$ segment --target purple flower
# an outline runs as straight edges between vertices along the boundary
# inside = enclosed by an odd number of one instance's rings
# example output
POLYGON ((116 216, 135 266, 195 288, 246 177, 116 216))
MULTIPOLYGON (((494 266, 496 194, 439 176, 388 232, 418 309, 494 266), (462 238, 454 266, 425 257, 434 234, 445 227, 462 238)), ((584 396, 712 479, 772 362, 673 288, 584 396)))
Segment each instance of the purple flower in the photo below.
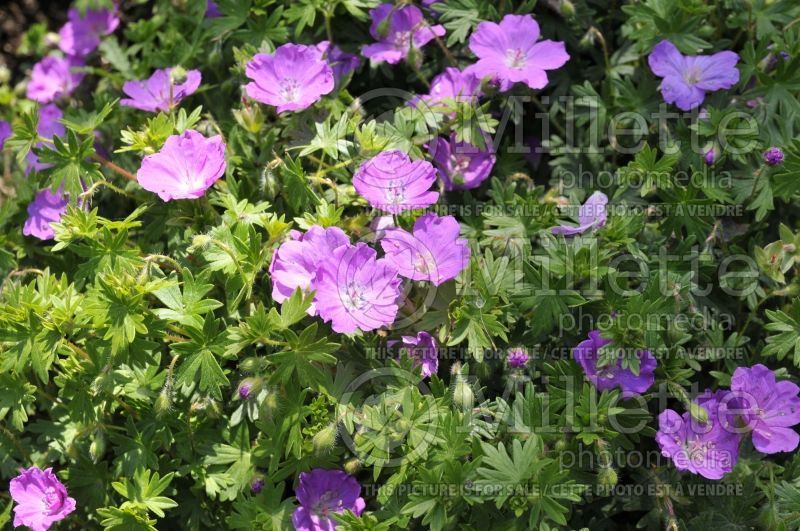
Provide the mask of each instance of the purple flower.
POLYGON ((764 152, 763 157, 764 161, 770 166, 774 166, 782 164, 784 160, 784 153, 780 148, 776 147, 772 147, 764 152))
POLYGON ((659 416, 659 429, 655 438, 664 456, 670 457, 678 470, 686 470, 709 479, 720 480, 726 472, 730 472, 737 461, 740 436, 718 413, 726 407, 721 403, 727 401, 724 394, 707 391, 695 401, 708 411, 708 422, 701 423, 692 418, 689 411, 681 415, 670 409, 664 410, 659 416))
POLYGON ((589 338, 578 344, 573 350, 573 358, 580 364, 589 380, 600 391, 610 390, 618 385, 621 389, 624 397, 635 393, 640 394, 648 390, 654 382, 654 371, 658 362, 649 351, 638 351, 635 356, 640 360, 639 375, 634 374, 630 368, 623 368, 621 352, 617 355, 616 359, 605 365, 600 365, 600 349, 612 342, 602 337, 598 330, 589 332, 589 338))
POLYGON ((440 217, 433 212, 416 219, 412 234, 400 228, 387 230, 381 244, 387 259, 398 271, 401 276, 414 280, 428 280, 437 286, 455 277, 469 265, 470 251, 467 240, 459 238, 460 228, 455 218, 451 216, 440 217))
MULTIPOLYGON (((414 360, 414 365, 421 365, 421 373, 423 377, 429 377, 437 372, 438 368, 438 346, 434 337, 426 331, 419 331, 416 336, 402 336, 401 340, 408 357, 414 360)), ((397 341, 392 341, 388 343, 391 348, 397 341)))
POLYGON ((688 111, 697 107, 703 102, 706 92, 732 88, 739 80, 739 72, 736 66, 740 57, 733 51, 723 51, 712 55, 684 56, 669 40, 662 40, 653 49, 648 59, 650 67, 655 75, 662 78, 661 91, 665 101, 669 103, 675 103, 680 110, 688 111))
POLYGON ((250 397, 251 391, 251 386, 248 382, 243 382, 238 389, 238 393, 241 400, 246 400, 250 397))
POLYGON ((0 120, 0 152, 4 149, 5 142, 11 135, 12 137, 13 131, 10 122, 0 120))
POLYGON ((42 240, 49 240, 53 239, 55 234, 53 229, 51 223, 60 221, 62 216, 67 211, 68 200, 61 188, 54 193, 49 189, 45 189, 38 192, 33 201, 27 206, 28 216, 23 227, 23 234, 27 236, 32 236, 42 240))
POLYGON ((195 92, 201 83, 201 73, 197 70, 190 70, 185 72, 185 76, 179 76, 186 79, 177 79, 179 71, 177 67, 176 68, 158 69, 147 80, 137 80, 125 82, 121 90, 130 98, 125 98, 120 101, 120 105, 151 112, 167 112, 173 107, 179 104, 181 100, 195 92))
POLYGON ((373 233, 370 237, 375 241, 382 239, 385 235, 387 229, 391 229, 396 227, 393 216, 389 215, 382 215, 384 216, 379 216, 373 219, 369 226, 373 233))
POLYGON ((94 51, 100 43, 100 36, 112 34, 118 26, 120 21, 116 12, 103 9, 98 10, 88 9, 83 18, 77 9, 71 8, 68 13, 68 21, 59 32, 59 47, 66 55, 82 57, 94 51))
POLYGON ((446 190, 463 189, 471 189, 479 187, 482 182, 488 178, 495 163, 496 159, 494 152, 480 149, 472 144, 457 141, 454 132, 449 139, 438 137, 429 151, 433 157, 433 161, 444 184, 446 190))
POLYGON ((158 194, 162 200, 200 198, 224 173, 226 168, 225 155, 225 146, 220 135, 207 138, 195 130, 187 130, 180 135, 173 135, 168 138, 160 152, 145 157, 137 174, 137 180, 144 189, 158 194))
POLYGON ((718 154, 716 149, 714 146, 710 146, 705 152, 703 156, 704 162, 709 166, 714 164, 717 158, 718 154))
POLYGON ((317 47, 293 44, 284 44, 276 49, 273 54, 256 54, 246 67, 246 76, 253 81, 248 83, 245 88, 249 97, 262 103, 276 107, 278 113, 305 109, 333 90, 335 84, 333 71, 329 65, 322 57, 317 47))
POLYGON ((18 476, 11 480, 9 488, 12 499, 16 502, 14 523, 14 527, 27 526, 33 531, 47 531, 52 524, 63 519, 75 510, 76 502, 73 498, 69 497, 65 487, 52 472, 52 468, 42 470, 34 466, 27 469, 22 469, 18 476))
POLYGON ((488 77, 498 84, 501 91, 508 91, 514 83, 521 82, 533 89, 542 89, 548 84, 547 71, 562 67, 570 58, 565 49, 565 43, 549 40, 538 42, 540 31, 538 23, 529 15, 506 15, 499 24, 492 22, 481 22, 470 37, 469 48, 478 57, 478 61, 466 69, 464 73, 471 73, 480 78, 488 77))
POLYGON ((251 490, 254 494, 258 494, 262 491, 265 484, 264 480, 261 478, 255 478, 251 483, 251 490))
POLYGON ((370 28, 370 34, 378 42, 365 46, 361 53, 375 63, 384 61, 390 64, 396 64, 407 58, 412 49, 420 49, 432 40, 445 34, 444 26, 438 25, 430 26, 424 20, 422 12, 418 7, 411 5, 397 7, 390 3, 385 3, 371 10, 370 14, 372 21, 370 28))
POLYGON ((219 9, 215 2, 211 0, 208 0, 205 15, 206 18, 215 18, 223 16, 223 13, 219 11, 219 9))
POLYGON ((606 225, 607 217, 606 206, 608 202, 607 196, 601 192, 597 191, 592 194, 580 208, 578 213, 579 223, 578 227, 563 225, 551 229, 553 234, 562 234, 566 236, 581 234, 590 229, 601 228, 606 225))
POLYGON ((316 271, 316 309, 325 322, 332 322, 332 329, 338 333, 351 333, 357 330, 370 331, 393 323, 398 311, 398 299, 400 295, 400 279, 397 275, 397 270, 385 259, 376 259, 377 253, 363 242, 356 245, 343 245, 334 250, 316 271))
POLYGON ((529 356, 525 350, 521 348, 515 348, 509 350, 507 356, 507 362, 510 367, 515 368, 520 368, 527 364, 529 360, 529 356))
POLYGON ((798 446, 800 437, 791 427, 800 423, 800 388, 789 380, 777 381, 774 372, 762 364, 757 364, 750 368, 740 367, 735 370, 731 382, 731 390, 744 413, 743 417, 753 431, 752 438, 753 444, 758 451, 767 454, 782 452, 793 452, 798 446))
POLYGON ((292 523, 297 531, 334 531, 337 526, 335 521, 330 517, 331 513, 341 513, 348 509, 360 517, 365 507, 365 501, 360 496, 361 487, 356 479, 340 470, 315 469, 299 474, 299 484, 295 491, 296 498, 300 505, 292 515, 292 523))
MULTIPOLYGON (((325 228, 315 225, 309 228, 305 234, 297 233, 293 239, 282 243, 274 253, 269 270, 273 282, 272 297, 276 302, 281 303, 292 295, 294 291, 299 288, 307 293, 317 288, 315 283, 317 270, 322 263, 331 256, 334 250, 349 243, 349 238, 340 228, 336 227, 325 228)), ((316 307, 314 302, 307 311, 310 315, 316 315, 316 307)))
POLYGON ((48 103, 70 94, 80 83, 83 78, 84 73, 73 70, 82 66, 80 60, 71 57, 65 58, 53 56, 47 56, 34 65, 30 81, 27 87, 27 98, 42 103, 48 103))
POLYGON ((449 100, 477 105, 478 99, 481 93, 481 80, 473 74, 463 72, 456 68, 452 67, 448 67, 441 73, 434 77, 431 83, 431 87, 428 94, 411 100, 409 104, 416 105, 420 100, 429 106, 437 106, 449 100))
POLYGON ((394 150, 382 152, 361 165, 353 177, 354 187, 372 206, 385 212, 396 214, 404 211, 428 207, 438 201, 439 193, 428 190, 436 179, 436 172, 431 163, 423 160, 413 161, 404 152, 394 150))
MULTIPOLYGON (((43 106, 39 110, 39 115, 37 129, 38 134, 45 138, 51 139, 56 136, 64 136, 66 131, 64 125, 60 123, 63 113, 57 106, 53 104, 43 106)), ((31 150, 27 155, 26 159, 28 163, 26 170, 26 175, 33 169, 40 171, 50 167, 50 164, 40 163, 36 154, 31 150)), ((33 147, 41 148, 45 142, 36 142, 33 147)))
POLYGON ((316 46, 318 51, 322 54, 321 56, 328 64, 332 68, 334 79, 336 84, 340 83, 347 76, 359 68, 361 61, 358 56, 345 52, 336 46, 331 46, 330 41, 323 41, 316 46))

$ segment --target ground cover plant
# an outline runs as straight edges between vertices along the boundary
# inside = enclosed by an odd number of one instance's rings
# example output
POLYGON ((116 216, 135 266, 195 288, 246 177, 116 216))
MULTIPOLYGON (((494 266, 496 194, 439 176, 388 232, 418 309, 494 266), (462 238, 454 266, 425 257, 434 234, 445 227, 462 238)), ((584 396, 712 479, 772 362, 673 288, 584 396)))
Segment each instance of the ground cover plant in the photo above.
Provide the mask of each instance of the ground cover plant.
POLYGON ((798 529, 800 525, 800 387, 800 138, 800 4, 792 0, 497 0, 454 0, 384 3, 374 0, 78 0, 69 6, 11 2, 0 11, 0 27, 8 32, 0 74, 0 524, 3 528, 141 530, 305 530, 798 529))

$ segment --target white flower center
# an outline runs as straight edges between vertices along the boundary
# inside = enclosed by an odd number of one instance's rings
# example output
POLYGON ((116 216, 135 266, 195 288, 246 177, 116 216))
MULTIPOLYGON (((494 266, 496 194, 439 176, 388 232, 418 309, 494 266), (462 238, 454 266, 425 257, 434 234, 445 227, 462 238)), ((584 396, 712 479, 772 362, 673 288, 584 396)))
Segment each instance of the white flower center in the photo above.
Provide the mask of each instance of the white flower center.
POLYGON ((685 82, 690 85, 694 85, 701 81, 702 74, 702 70, 696 66, 689 67, 684 73, 683 76, 685 82))
POLYGON ((516 69, 520 69, 524 68, 527 60, 527 56, 523 50, 518 48, 507 50, 505 61, 506 65, 510 68, 516 69))
POLYGON ((300 87, 298 82, 295 79, 287 78, 281 81, 280 96, 287 102, 296 102, 299 97, 300 87))

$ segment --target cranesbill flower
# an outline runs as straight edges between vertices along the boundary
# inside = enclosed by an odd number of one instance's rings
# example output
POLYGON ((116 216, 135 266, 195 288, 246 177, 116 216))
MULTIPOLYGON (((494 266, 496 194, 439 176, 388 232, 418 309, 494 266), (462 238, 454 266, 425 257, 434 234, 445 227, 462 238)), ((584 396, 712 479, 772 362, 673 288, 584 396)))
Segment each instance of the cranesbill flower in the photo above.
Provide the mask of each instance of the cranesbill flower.
POLYGON ((381 244, 386 254, 386 258, 398 271, 401 276, 414 280, 428 280, 437 286, 455 277, 469 265, 470 251, 467 239, 459 238, 460 229, 457 220, 452 216, 440 217, 434 213, 428 213, 418 218, 415 222, 412 234, 400 228, 387 230, 381 244))
POLYGON ((390 64, 396 64, 407 58, 412 49, 420 49, 432 40, 445 34, 445 28, 440 25, 430 25, 425 22, 421 11, 417 6, 407 5, 397 7, 389 2, 370 10, 372 21, 370 28, 370 35, 379 42, 365 46, 361 53, 375 63, 384 61, 390 64))
POLYGON ((592 194, 580 208, 578 213, 579 223, 577 227, 562 225, 551 229, 553 234, 561 234, 567 236, 581 234, 590 229, 602 228, 606 224, 607 218, 607 213, 606 208, 608 201, 607 196, 601 192, 597 191, 592 194))
POLYGON ((76 501, 68 495, 67 489, 52 472, 52 467, 42 470, 35 466, 27 469, 22 469, 17 477, 11 480, 9 489, 12 499, 16 502, 14 523, 14 527, 27 526, 33 531, 46 531, 56 522, 62 520, 76 509, 76 501))
POLYGON ((83 17, 77 9, 72 8, 68 12, 68 21, 59 32, 59 48, 67 55, 82 57, 94 51, 100 43, 100 36, 112 34, 118 26, 120 21, 115 11, 103 9, 98 10, 88 9, 83 17))
MULTIPOLYGON (((437 372, 438 368, 438 346, 434 337, 426 331, 419 331, 416 336, 402 336, 401 341, 406 353, 408 357, 414 360, 414 365, 421 365, 421 373, 423 377, 428 377, 437 372)), ((392 341, 388 343, 390 347, 395 345, 398 341, 392 341)))
POLYGON ((221 17, 223 14, 219 9, 216 3, 212 0, 208 0, 205 15, 206 18, 214 18, 221 17))
POLYGON ((0 152, 4 149, 5 142, 11 135, 12 137, 13 132, 12 128, 9 122, 0 120, 0 152))
POLYGON ((171 135, 159 152, 145 157, 137 174, 137 180, 144 189, 158 194, 162 200, 200 198, 224 173, 226 168, 225 155, 225 146, 220 135, 207 138, 195 130, 188 130, 180 135, 171 135))
POLYGON ((292 523, 297 531, 334 531, 338 524, 329 516, 333 513, 341 513, 348 509, 360 517, 365 507, 365 501, 360 496, 361 487, 356 479, 340 470, 314 469, 309 472, 304 472, 299 475, 299 484, 295 491, 295 495, 300 506, 292 513, 292 523))
POLYGON ((629 368, 623 368, 621 352, 610 363, 601 365, 600 354, 601 349, 612 342, 602 337, 599 331, 595 330, 589 332, 589 338, 579 343, 573 350, 573 358, 580 364, 589 380, 600 391, 605 391, 620 386, 624 397, 636 393, 643 393, 649 389, 654 382, 654 371, 658 362, 649 351, 639 351, 635 354, 640 363, 638 376, 629 368))
MULTIPOLYGON (((51 104, 43 106, 39 109, 39 113, 37 129, 37 133, 41 136, 45 138, 51 139, 56 136, 60 137, 65 135, 65 126, 59 122, 63 116, 62 112, 55 104, 51 104)), ((27 155, 28 166, 26 168, 26 174, 34 169, 40 171, 50 167, 50 164, 40 163, 36 154, 31 150, 27 155)), ((45 142, 36 142, 33 147, 41 148, 45 142)))
POLYGON ((31 76, 31 80, 27 86, 27 98, 42 103, 48 103, 70 94, 80 83, 84 76, 82 72, 76 70, 83 65, 79 59, 70 57, 65 58, 53 56, 47 56, 34 65, 31 76))
POLYGON ((273 54, 256 54, 246 67, 246 76, 253 81, 248 83, 245 88, 249 97, 262 103, 276 107, 277 112, 304 110, 319 100, 321 96, 331 92, 335 84, 333 71, 329 65, 322 57, 317 47, 293 44, 284 44, 276 49, 273 54))
POLYGON ((718 480, 733 469, 738 458, 738 448, 741 437, 717 414, 723 407, 719 400, 725 400, 723 394, 707 392, 695 401, 705 408, 709 419, 704 423, 697 421, 687 412, 681 415, 670 409, 664 410, 659 416, 659 429, 655 438, 661 449, 662 455, 670 457, 678 470, 686 470, 709 479, 718 480))
MULTIPOLYGON (((269 269, 273 283, 272 296, 273 300, 280 303, 290 297, 298 287, 307 293, 316 288, 315 282, 317 269, 338 247, 349 244, 349 238, 339 227, 324 228, 317 225, 312 225, 305 234, 295 233, 293 239, 282 243, 273 255, 272 261, 269 269)), ((311 315, 316 315, 316 307, 313 301, 307 312, 311 315)))
POLYGON ((513 368, 520 368, 526 365, 530 359, 528 354, 524 348, 520 348, 509 349, 506 360, 509 366, 513 368))
POLYGON ((49 240, 53 239, 55 234, 51 224, 60 221, 68 206, 68 200, 61 188, 54 193, 49 189, 45 189, 38 192, 33 201, 27 206, 28 217, 25 222, 23 228, 23 234, 27 236, 32 236, 42 240, 49 240))
POLYGON ((324 321, 331 322, 333 330, 338 333, 351 333, 357 330, 368 331, 393 324, 398 311, 398 299, 400 295, 400 279, 394 266, 385 259, 377 259, 377 252, 362 242, 355 245, 344 245, 334 250, 318 269, 315 277, 316 289, 315 303, 318 313, 324 321))
POLYGON ((800 388, 792 382, 785 380, 777 381, 774 372, 762 364, 757 364, 752 367, 740 367, 735 370, 731 382, 731 390, 744 413, 743 417, 752 431, 752 442, 757 450, 766 454, 794 451, 800 442, 800 435, 790 427, 800 423, 800 388))
POLYGON ((782 164, 784 160, 784 153, 780 148, 776 147, 772 147, 767 150, 763 153, 763 158, 766 163, 771 166, 776 166, 782 164))
POLYGON ((353 178, 354 187, 373 207, 394 214, 404 211, 428 207, 438 201, 439 193, 428 190, 436 179, 436 172, 431 163, 423 160, 412 161, 407 154, 397 150, 382 152, 371 159, 362 163, 353 178))
POLYGON ((537 42, 540 36, 539 24, 529 15, 506 15, 499 24, 492 22, 481 22, 470 37, 469 48, 478 57, 478 61, 466 69, 464 73, 471 73, 480 78, 488 77, 498 84, 501 91, 508 91, 514 83, 521 82, 533 89, 542 89, 548 84, 547 71, 562 67, 570 57, 567 53, 563 42, 548 40, 537 42))
POLYGON ((495 163, 496 159, 494 152, 487 149, 482 150, 471 144, 464 142, 457 142, 455 132, 448 138, 438 137, 429 149, 433 157, 433 161, 444 184, 446 190, 463 189, 471 189, 479 187, 481 183, 488 178, 495 163))
POLYGON ((682 110, 688 111, 697 107, 704 101, 705 93, 732 88, 739 80, 739 72, 736 66, 740 57, 733 51, 724 51, 711 55, 685 56, 668 40, 662 40, 653 49, 648 59, 650 67, 655 75, 662 78, 661 89, 662 95, 667 103, 673 103, 682 110))
POLYGON ((168 111, 186 97, 194 93, 200 85, 202 76, 199 70, 189 70, 184 73, 178 68, 157 69, 147 80, 135 80, 125 82, 122 88, 123 92, 129 97, 120 101, 120 105, 151 112, 168 111))
POLYGON ((428 94, 412 99, 410 103, 415 106, 419 100, 430 106, 437 106, 448 101, 452 100, 459 103, 469 103, 476 105, 481 94, 481 79, 472 74, 463 72, 455 67, 449 67, 433 78, 431 82, 431 87, 428 94))
POLYGON ((337 85, 347 76, 359 68, 361 61, 359 57, 353 54, 345 52, 336 46, 331 46, 330 41, 323 41, 316 45, 317 50, 321 52, 323 58, 332 69, 335 82, 337 85))

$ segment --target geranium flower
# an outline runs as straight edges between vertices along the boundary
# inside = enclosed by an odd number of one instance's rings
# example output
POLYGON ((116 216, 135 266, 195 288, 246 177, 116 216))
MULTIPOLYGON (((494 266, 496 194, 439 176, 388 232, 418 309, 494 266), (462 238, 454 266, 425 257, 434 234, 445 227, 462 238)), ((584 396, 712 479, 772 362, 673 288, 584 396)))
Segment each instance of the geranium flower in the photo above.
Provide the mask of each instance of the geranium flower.
MULTIPOLYGON (((63 116, 62 112, 55 104, 50 104, 44 106, 39 109, 39 113, 37 129, 37 133, 41 136, 45 138, 51 139, 56 136, 63 137, 66 131, 64 125, 59 122, 63 116)), ((28 163, 26 170, 26 174, 33 170, 40 171, 50 167, 50 164, 40 163, 36 154, 31 149, 26 156, 28 163)), ((41 148, 45 142, 36 142, 33 147, 41 148)))
POLYGON ((377 252, 362 242, 355 245, 344 245, 334 250, 318 269, 316 275, 316 290, 315 302, 318 313, 325 322, 330 322, 334 331, 338 333, 351 333, 357 330, 368 331, 389 325, 394 322, 398 309, 398 299, 400 295, 400 280, 397 275, 397 270, 385 259, 376 259, 377 252))
POLYGON ((98 10, 88 9, 82 18, 78 9, 73 8, 68 11, 68 22, 59 30, 59 48, 67 55, 82 57, 94 51, 100 43, 100 36, 112 34, 119 25, 120 20, 115 11, 103 9, 98 10))
POLYGON ((292 513, 292 523, 297 531, 334 531, 337 526, 336 521, 331 518, 331 513, 341 513, 348 509, 360 517, 365 507, 365 501, 360 496, 361 487, 356 479, 340 470, 314 469, 309 472, 304 472, 299 475, 299 484, 295 491, 295 495, 300 506, 292 513))
POLYGON ((49 189, 45 189, 38 192, 33 201, 27 206, 28 217, 25 222, 23 228, 23 234, 27 236, 32 236, 42 240, 49 240, 53 239, 55 234, 53 229, 51 223, 60 221, 68 206, 68 199, 63 192, 63 188, 59 188, 55 193, 49 189))
POLYGON ((347 76, 359 68, 361 61, 359 57, 353 54, 345 52, 336 46, 331 46, 330 41, 323 41, 315 47, 321 52, 321 56, 328 64, 331 68, 333 72, 335 83, 338 84, 347 76))
POLYGON ((75 70, 83 65, 81 61, 76 58, 69 57, 65 58, 53 56, 47 56, 34 65, 32 70, 31 79, 27 86, 27 98, 42 103, 48 103, 71 94, 74 89, 79 85, 85 75, 81 72, 75 70))
MULTIPOLYGON (((293 239, 282 243, 273 255, 272 261, 269 269, 273 283, 272 296, 273 300, 280 303, 290 297, 298 287, 306 292, 316 289, 315 280, 318 267, 339 247, 349 244, 349 238, 339 227, 324 228, 314 224, 304 234, 297 232, 293 235, 293 239)), ((309 315, 315 315, 317 310, 313 302, 308 311, 309 315)))
POLYGON ((731 427, 726 425, 726 421, 718 413, 725 410, 720 401, 725 401, 724 394, 707 391, 695 401, 704 407, 708 413, 708 421, 704 423, 699 422, 692 418, 689 411, 681 415, 670 409, 664 410, 659 416, 659 429, 655 438, 661 449, 662 455, 670 457, 678 470, 687 470, 694 474, 698 474, 708 479, 718 480, 733 469, 738 459, 738 449, 741 436, 731 427))
POLYGON ((6 121, 0 120, 0 152, 4 149, 5 142, 13 133, 13 131, 10 123, 6 121))
POLYGON ((436 106, 448 100, 452 100, 458 102, 469 103, 473 105, 477 105, 480 94, 481 80, 473 74, 463 72, 455 67, 448 67, 444 71, 433 78, 431 82, 431 87, 428 94, 416 97, 409 102, 413 105, 416 105, 418 101, 422 101, 428 106, 436 106))
POLYGON ((581 366, 589 381, 600 391, 605 391, 619 386, 625 397, 635 393, 643 393, 649 389, 654 382, 654 371, 658 362, 649 351, 638 351, 635 356, 640 360, 639 374, 634 374, 631 368, 622 368, 622 356, 618 355, 610 364, 599 366, 601 348, 611 343, 611 341, 602 337, 599 331, 595 330, 589 332, 589 338, 579 343, 573 350, 573 357, 581 366))
POLYGON ((579 209, 578 217, 579 219, 579 225, 575 227, 563 225, 551 229, 553 234, 561 234, 567 236, 581 234, 590 229, 597 229, 605 226, 607 219, 607 213, 606 208, 608 201, 608 197, 602 192, 596 191, 591 195, 579 209))
POLYGON ((452 133, 449 139, 439 136, 428 149, 433 157, 433 163, 437 167, 439 175, 443 182, 446 190, 463 189, 471 189, 479 187, 481 183, 488 178, 495 163, 496 159, 494 152, 480 149, 474 145, 464 142, 457 142, 455 133, 452 133))
POLYGON ((386 254, 386 258, 398 271, 401 276, 414 280, 428 280, 437 286, 455 277, 469 265, 470 251, 467 239, 459 238, 460 230, 458 223, 453 216, 440 217, 434 213, 428 213, 418 218, 415 222, 412 234, 402 229, 388 229, 380 243, 386 254))
POLYGON ((353 184, 356 190, 374 207, 383 211, 395 214, 404 211, 428 207, 438 201, 439 193, 429 191, 436 179, 436 172, 431 163, 423 160, 411 161, 408 155, 400 151, 395 150, 382 152, 371 159, 362 163, 353 178, 353 184))
POLYGON ((667 103, 673 103, 682 110, 688 111, 701 105, 706 93, 731 88, 739 82, 739 72, 736 67, 739 57, 737 53, 730 51, 723 51, 710 55, 684 56, 669 40, 662 40, 653 49, 648 59, 649 65, 655 75, 662 78, 661 89, 662 95, 667 103))
POLYGON ((378 42, 365 46, 361 53, 375 63, 384 61, 390 64, 396 64, 407 58, 412 49, 420 49, 435 38, 443 36, 446 32, 443 26, 439 25, 432 26, 425 23, 422 12, 418 7, 411 5, 405 5, 397 7, 389 2, 370 10, 371 21, 370 34, 378 42))
MULTIPOLYGON (((414 365, 421 365, 421 373, 423 377, 429 377, 437 372, 438 368, 438 346, 434 337, 426 331, 419 331, 416 336, 402 336, 401 342, 408 357, 414 360, 414 365)), ((397 340, 388 342, 388 347, 392 348, 399 342, 397 340)))
POLYGON ((488 77, 498 84, 501 91, 508 91, 514 83, 521 82, 533 89, 542 89, 549 83, 546 71, 562 67, 570 58, 565 49, 565 43, 549 40, 538 42, 540 31, 538 23, 529 15, 506 15, 499 24, 492 22, 481 22, 470 37, 469 48, 478 57, 478 61, 466 69, 464 73, 471 73, 480 78, 488 77))
POLYGON ((215 18, 223 16, 223 13, 219 9, 216 3, 212 0, 208 0, 205 15, 206 18, 215 18))
POLYGON ((319 100, 322 96, 331 92, 335 84, 333 71, 315 46, 309 46, 293 44, 284 44, 276 49, 273 54, 256 54, 246 67, 246 76, 253 81, 248 83, 245 88, 249 97, 262 103, 276 107, 277 112, 304 110, 319 100))
POLYGON ((509 349, 506 360, 509 366, 513 368, 520 368, 527 364, 530 358, 528 354, 525 349, 519 348, 509 349))
POLYGON ((168 112, 172 107, 176 106, 186 97, 194 93, 199 87, 202 77, 199 70, 188 70, 183 75, 182 69, 175 68, 158 69, 147 80, 135 80, 125 82, 121 90, 130 98, 120 99, 120 105, 151 112, 168 112))
POLYGON ((52 468, 42 470, 35 466, 27 469, 22 469, 17 477, 11 480, 9 489, 12 499, 16 502, 14 523, 14 527, 27 526, 33 531, 47 531, 54 523, 63 519, 76 509, 76 501, 68 495, 67 489, 52 472, 52 468))
POLYGON ((763 153, 763 158, 766 163, 771 166, 776 166, 782 164, 784 160, 785 156, 783 152, 780 148, 776 147, 771 147, 763 153))
POLYGON ((137 174, 137 180, 144 189, 158 194, 162 200, 185 199, 202 197, 208 188, 224 174, 226 168, 225 155, 225 145, 219 135, 207 138, 195 130, 188 130, 180 135, 173 135, 168 138, 160 152, 145 157, 137 174))
POLYGON ((792 382, 785 380, 777 381, 774 372, 762 364, 757 364, 749 368, 739 366, 734 372, 731 382, 731 390, 741 407, 745 412, 743 416, 752 430, 752 442, 757 450, 766 454, 781 452, 793 452, 800 442, 800 435, 790 427, 800 423, 800 388, 792 382))

